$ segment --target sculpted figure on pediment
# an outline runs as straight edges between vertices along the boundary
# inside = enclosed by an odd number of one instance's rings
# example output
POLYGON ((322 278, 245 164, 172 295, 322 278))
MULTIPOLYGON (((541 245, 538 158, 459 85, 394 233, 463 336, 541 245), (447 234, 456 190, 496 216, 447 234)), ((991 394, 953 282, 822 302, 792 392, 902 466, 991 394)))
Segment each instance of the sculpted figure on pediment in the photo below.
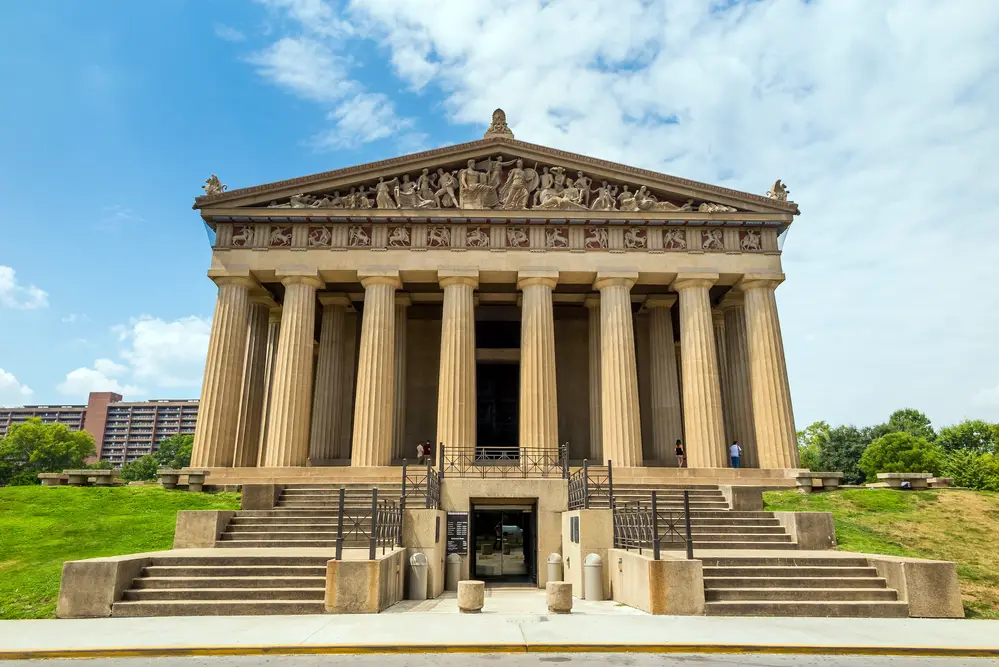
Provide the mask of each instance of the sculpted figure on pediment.
POLYGON ((437 189, 434 193, 434 198, 438 201, 441 208, 453 208, 458 206, 459 200, 455 192, 455 187, 457 184, 457 179, 453 173, 443 170, 443 168, 438 168, 437 173, 437 189))
POLYGON ((476 170, 474 158, 467 161, 467 167, 459 172, 459 201, 461 209, 486 209, 491 208, 497 204, 498 200, 496 188, 489 184, 488 179, 489 174, 476 170))

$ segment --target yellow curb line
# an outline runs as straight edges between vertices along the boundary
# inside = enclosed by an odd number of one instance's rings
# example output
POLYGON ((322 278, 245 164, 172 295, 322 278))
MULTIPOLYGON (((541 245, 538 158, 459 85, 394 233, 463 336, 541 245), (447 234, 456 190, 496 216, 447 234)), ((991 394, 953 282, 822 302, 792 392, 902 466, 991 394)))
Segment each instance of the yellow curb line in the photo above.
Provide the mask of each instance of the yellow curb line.
POLYGON ((873 646, 720 644, 714 645, 688 644, 553 644, 463 644, 441 645, 313 645, 183 646, 117 647, 70 649, 26 649, 0 652, 0 660, 14 660, 79 658, 171 657, 279 655, 374 654, 495 653, 624 653, 693 654, 773 654, 897 656, 922 657, 960 657, 999 658, 999 648, 983 648, 873 646))

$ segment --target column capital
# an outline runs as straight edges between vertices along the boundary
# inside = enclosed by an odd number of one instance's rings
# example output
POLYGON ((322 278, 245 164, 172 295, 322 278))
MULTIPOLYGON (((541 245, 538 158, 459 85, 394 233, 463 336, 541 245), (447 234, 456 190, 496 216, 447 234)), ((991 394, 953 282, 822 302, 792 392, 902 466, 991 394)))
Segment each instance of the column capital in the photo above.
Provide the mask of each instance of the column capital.
POLYGON ((731 288, 722 299, 719 305, 720 308, 724 311, 734 308, 740 308, 744 306, 745 298, 744 292, 736 288, 731 288))
POLYGON ((409 294, 402 293, 404 294, 396 294, 394 298, 395 307, 396 306, 408 307, 412 305, 412 301, 409 294))
POLYGON ((785 280, 785 274, 778 272, 772 272, 768 273, 750 273, 744 274, 738 285, 744 290, 763 288, 773 290, 785 280))
POLYGON ((593 284, 593 288, 599 290, 609 286, 624 286, 630 289, 637 281, 639 276, 638 271, 620 271, 608 270, 606 271, 597 271, 595 280, 593 284))
POLYGON ((391 286, 397 289, 401 289, 402 285, 398 269, 374 268, 367 269, 359 269, 357 273, 358 278, 363 287, 367 287, 368 285, 383 284, 391 286))
POLYGON ((352 304, 348 296, 342 293, 324 293, 317 296, 322 306, 340 306, 349 308, 352 304))
POLYGON ((553 288, 557 285, 559 274, 558 270, 550 269, 526 269, 518 272, 517 289, 521 290, 525 287, 533 285, 544 285, 553 288))
POLYGON ((646 298, 644 305, 646 309, 660 308, 664 308, 668 309, 673 307, 676 303, 679 295, 673 294, 666 294, 664 295, 651 295, 646 298))
POLYGON ((599 295, 587 295, 584 302, 585 307, 589 309, 600 308, 600 300, 599 295))
POLYGON ((718 272, 700 271, 689 271, 687 272, 681 272, 677 274, 671 286, 674 290, 679 291, 691 288, 709 288, 715 284, 719 278, 718 272))
POLYGON ((260 284, 252 274, 248 267, 238 266, 239 267, 217 268, 211 268, 207 273, 208 277, 219 286, 226 284, 230 284, 241 285, 252 289, 260 287, 260 284))
POLYGON ((439 285, 443 288, 449 285, 464 284, 470 285, 474 288, 478 288, 479 270, 472 268, 440 268, 437 273, 439 285))
POLYGON ((301 267, 279 267, 275 272, 275 276, 286 286, 301 284, 309 285, 319 289, 323 288, 326 285, 316 269, 312 269, 301 267))

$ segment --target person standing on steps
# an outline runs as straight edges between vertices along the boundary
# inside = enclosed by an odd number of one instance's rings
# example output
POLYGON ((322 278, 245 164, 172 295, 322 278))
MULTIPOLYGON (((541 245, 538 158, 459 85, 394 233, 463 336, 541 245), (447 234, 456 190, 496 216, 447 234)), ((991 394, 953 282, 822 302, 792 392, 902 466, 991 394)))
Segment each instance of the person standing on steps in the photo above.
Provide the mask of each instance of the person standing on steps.
POLYGON ((684 447, 680 439, 677 439, 676 442, 675 449, 677 460, 677 464, 679 468, 686 468, 686 459, 684 447))
POLYGON ((740 466, 741 455, 742 449, 737 440, 735 440, 730 447, 729 450, 732 468, 738 469, 740 466))

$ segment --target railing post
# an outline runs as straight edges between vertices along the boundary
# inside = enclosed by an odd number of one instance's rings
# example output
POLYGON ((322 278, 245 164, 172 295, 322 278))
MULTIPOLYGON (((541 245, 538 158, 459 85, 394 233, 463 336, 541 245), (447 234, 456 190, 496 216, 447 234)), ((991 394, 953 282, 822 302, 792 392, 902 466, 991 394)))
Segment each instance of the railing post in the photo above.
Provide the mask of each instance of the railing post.
POLYGON ((425 485, 426 493, 426 509, 432 509, 431 486, 431 481, 433 473, 432 464, 428 461, 426 469, 426 481, 425 485))
POLYGON ((656 490, 651 492, 652 512, 652 534, 653 557, 656 561, 660 560, 660 543, 659 528, 658 513, 657 494, 656 490))
POLYGON ((337 526, 337 531, 335 553, 335 559, 339 561, 342 559, 343 534, 343 527, 345 503, 345 488, 341 487, 339 491, 339 500, 337 526))
POLYGON ((685 533, 686 549, 686 555, 687 559, 693 559, 693 548, 691 527, 689 505, 689 490, 684 490, 683 494, 684 498, 683 504, 684 508, 685 533))
POLYGON ((588 460, 584 459, 583 464, 583 472, 582 476, 583 484, 583 509, 590 509, 589 487, 588 464, 588 460))
POLYGON ((371 526, 369 540, 369 560, 375 560, 376 556, 378 522, 377 487, 372 489, 371 520, 371 526))
POLYGON ((607 462, 608 478, 608 502, 612 507, 613 501, 613 491, 612 468, 612 461, 608 460, 607 462))

